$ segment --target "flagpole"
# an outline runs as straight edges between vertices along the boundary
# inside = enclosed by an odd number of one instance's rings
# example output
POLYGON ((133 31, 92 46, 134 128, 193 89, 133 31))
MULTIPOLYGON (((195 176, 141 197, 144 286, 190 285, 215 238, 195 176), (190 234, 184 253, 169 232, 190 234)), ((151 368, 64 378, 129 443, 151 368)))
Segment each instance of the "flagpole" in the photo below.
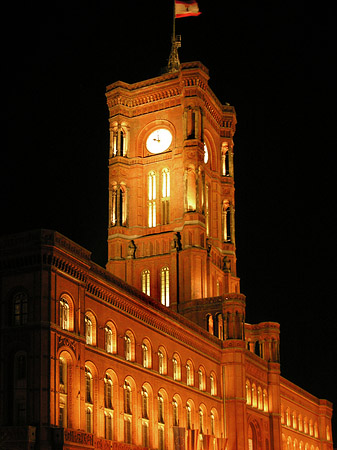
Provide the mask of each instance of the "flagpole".
POLYGON ((176 36, 175 28, 176 10, 176 5, 175 0, 173 0, 173 24, 172 41, 171 52, 169 57, 168 66, 168 72, 175 72, 179 71, 180 65, 179 57, 178 53, 178 49, 181 45, 181 38, 180 36, 176 36))

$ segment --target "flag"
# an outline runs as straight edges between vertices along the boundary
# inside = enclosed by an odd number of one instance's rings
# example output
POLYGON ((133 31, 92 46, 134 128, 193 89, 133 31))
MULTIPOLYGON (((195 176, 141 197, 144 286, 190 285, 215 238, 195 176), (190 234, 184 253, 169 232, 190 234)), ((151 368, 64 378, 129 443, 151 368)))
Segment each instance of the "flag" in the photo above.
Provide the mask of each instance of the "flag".
POLYGON ((175 0, 175 17, 178 18, 186 17, 191 16, 196 16, 200 15, 199 8, 197 2, 194 0, 175 0))

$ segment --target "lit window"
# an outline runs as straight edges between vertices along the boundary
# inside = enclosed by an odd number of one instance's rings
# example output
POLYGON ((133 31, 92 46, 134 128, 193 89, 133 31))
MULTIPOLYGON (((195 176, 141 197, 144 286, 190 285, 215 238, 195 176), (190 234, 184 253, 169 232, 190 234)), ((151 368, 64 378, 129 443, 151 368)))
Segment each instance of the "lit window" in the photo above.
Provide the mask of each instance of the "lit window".
POLYGON ((127 335, 124 337, 125 341, 125 358, 127 361, 131 361, 132 355, 132 344, 130 336, 127 335))
POLYGON ((113 353, 113 334, 111 328, 108 326, 106 326, 104 330, 105 338, 105 350, 109 353, 113 353))
POLYGON ((149 417, 149 398, 148 393, 145 388, 142 388, 142 418, 144 419, 148 419, 149 417))
POLYGON ((92 423, 93 421, 92 408, 88 407, 86 409, 86 432, 88 433, 92 433, 93 427, 92 423))
POLYGON ((92 433, 93 431, 93 379, 92 374, 89 368, 85 366, 85 381, 86 383, 85 388, 85 392, 86 414, 86 432, 88 433, 92 433))
POLYGON ((179 424, 178 408, 178 404, 176 400, 174 398, 172 403, 173 413, 173 426, 178 426, 179 424))
POLYGON ((191 363, 189 362, 187 362, 186 367, 186 371, 187 385, 189 386, 193 386, 194 382, 193 375, 193 367, 191 363))
POLYGON ((106 374, 104 380, 104 404, 106 409, 112 409, 113 401, 113 383, 111 378, 109 374, 106 374))
POLYGON ((111 226, 127 226, 127 191, 125 185, 114 185, 111 192, 111 226))
POLYGON ((150 296, 150 271, 148 270, 143 270, 141 275, 142 291, 145 294, 150 296))
POLYGON ((168 307, 170 303, 169 292, 170 294, 169 283, 169 267, 165 267, 161 269, 161 303, 166 306, 168 307))
POLYGON ((156 176, 154 172, 150 172, 148 176, 148 226, 151 227, 155 227, 156 225, 156 176))
POLYGON ((187 427, 187 429, 192 429, 192 411, 191 407, 189 403, 187 403, 186 408, 187 427))
POLYGON ((69 330, 69 305, 66 299, 62 298, 61 297, 60 304, 60 324, 61 328, 65 330, 69 330))
POLYGON ((224 200, 223 202, 222 211, 222 219, 223 237, 223 241, 226 242, 231 242, 231 238, 230 234, 231 228, 231 215, 230 204, 228 200, 224 200))
POLYGON ((166 167, 162 172, 162 223, 164 224, 168 224, 169 222, 169 210, 170 188, 170 173, 169 171, 166 167))
POLYGON ((166 354, 166 353, 163 347, 160 347, 158 351, 158 369, 159 373, 163 375, 166 374, 167 367, 166 354))
POLYGON ((130 384, 126 381, 125 380, 124 387, 124 442, 130 444, 132 441, 132 392, 130 384))
POLYGON ((104 417, 105 435, 105 439, 112 440, 113 438, 113 412, 109 412, 105 411, 104 413, 104 417))
POLYGON ((142 363, 144 368, 148 368, 149 366, 149 352, 148 348, 146 344, 142 344, 142 363))
POLYGON ((207 164, 209 157, 208 149, 206 143, 204 143, 204 163, 207 164))
POLYGON ((158 422, 164 424, 164 400, 161 394, 158 394, 158 422))
POLYGON ((85 315, 85 332, 86 344, 92 345, 93 343, 93 326, 91 318, 89 316, 85 315))
POLYGON ((199 433, 202 434, 204 433, 204 414, 201 408, 199 410, 199 433))
POLYGON ((125 380, 124 387, 124 413, 127 414, 132 414, 132 404, 131 406, 132 400, 132 393, 130 384, 126 381, 125 380))
POLYGON ((215 396, 216 394, 217 396, 217 389, 215 376, 216 375, 212 374, 210 376, 210 385, 211 395, 215 396))
POLYGON ((205 390, 205 377, 204 370, 201 366, 198 371, 198 386, 199 390, 205 390))

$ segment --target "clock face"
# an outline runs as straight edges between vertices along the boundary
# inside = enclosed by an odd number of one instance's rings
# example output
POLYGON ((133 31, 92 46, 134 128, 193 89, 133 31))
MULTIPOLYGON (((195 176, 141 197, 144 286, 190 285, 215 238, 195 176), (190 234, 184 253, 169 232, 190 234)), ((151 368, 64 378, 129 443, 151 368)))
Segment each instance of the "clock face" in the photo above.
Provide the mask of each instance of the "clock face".
POLYGON ((206 144, 204 144, 204 163, 207 164, 209 157, 208 150, 206 144))
POLYGON ((172 135, 169 130, 162 128, 158 129, 157 129, 150 134, 147 139, 146 143, 146 147, 149 152, 154 154, 158 154, 168 149, 172 142, 172 135))

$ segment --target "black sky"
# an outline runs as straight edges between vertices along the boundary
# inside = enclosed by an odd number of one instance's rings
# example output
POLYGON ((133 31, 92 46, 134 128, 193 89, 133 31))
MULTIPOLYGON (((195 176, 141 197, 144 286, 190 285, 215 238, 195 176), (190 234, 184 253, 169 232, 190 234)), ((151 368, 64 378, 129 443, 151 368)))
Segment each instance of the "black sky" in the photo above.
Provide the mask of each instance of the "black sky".
MULTIPOLYGON (((181 62, 200 60, 210 71, 210 86, 222 103, 228 102, 236 107, 238 121, 235 143, 236 225, 238 268, 242 291, 247 297, 247 322, 271 321, 281 322, 281 347, 282 375, 317 396, 337 402, 335 362, 337 358, 335 338, 336 304, 336 184, 336 18, 333 2, 309 5, 305 2, 215 2, 199 0, 201 15, 196 18, 177 19, 176 26, 182 37, 181 62)), ((107 195, 108 113, 105 102, 105 86, 117 80, 134 82, 160 75, 167 63, 172 25, 172 0, 118 2, 111 0, 91 2, 12 3, 5 17, 4 50, 3 55, 5 79, 2 84, 5 101, 5 131, 7 135, 1 158, 1 234, 40 228, 55 229, 92 251, 94 261, 104 266, 106 261, 107 213, 107 195)))

